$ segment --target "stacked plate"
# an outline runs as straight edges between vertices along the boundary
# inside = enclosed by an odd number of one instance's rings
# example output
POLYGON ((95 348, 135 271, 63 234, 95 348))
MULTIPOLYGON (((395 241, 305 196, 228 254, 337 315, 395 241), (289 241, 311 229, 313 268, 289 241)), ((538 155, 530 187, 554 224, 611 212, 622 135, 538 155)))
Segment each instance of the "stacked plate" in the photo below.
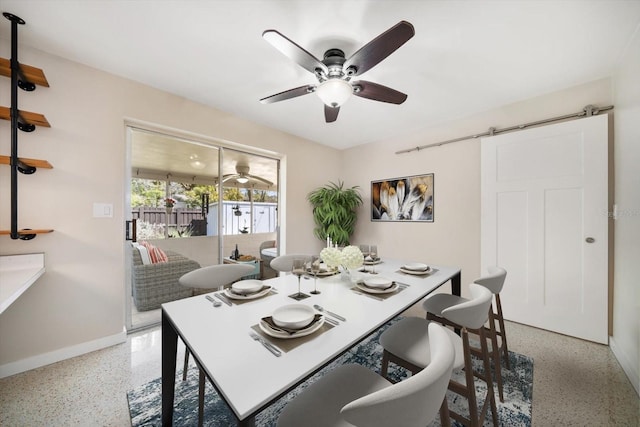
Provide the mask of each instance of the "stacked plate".
POLYGON ((370 293, 377 294, 381 294, 395 292, 398 288, 398 284, 385 277, 377 276, 375 277, 366 278, 363 282, 357 282, 356 287, 365 292, 370 293))
POLYGON ((268 294, 272 287, 268 286, 265 286, 261 280, 242 280, 232 284, 231 288, 225 289, 224 294, 230 298, 240 300, 245 300, 258 298, 268 294))
POLYGON ((312 307, 302 304, 291 304, 279 308, 274 311, 271 316, 261 319, 259 326, 264 333, 277 338, 289 339, 308 335, 320 329, 324 322, 324 316, 316 313, 312 307))
POLYGON ((400 267, 400 271, 408 274, 417 275, 423 275, 428 274, 432 272, 431 268, 427 264, 419 263, 408 263, 400 267))
MULTIPOLYGON (((331 268, 326 265, 327 264, 321 263, 320 266, 320 270, 318 274, 317 275, 318 277, 322 277, 331 276, 339 272, 337 268, 331 268)), ((307 268, 307 273, 313 275, 310 268, 307 268)))
POLYGON ((381 258, 377 258, 373 259, 369 257, 366 257, 364 260, 364 265, 376 265, 381 263, 382 262, 381 258))

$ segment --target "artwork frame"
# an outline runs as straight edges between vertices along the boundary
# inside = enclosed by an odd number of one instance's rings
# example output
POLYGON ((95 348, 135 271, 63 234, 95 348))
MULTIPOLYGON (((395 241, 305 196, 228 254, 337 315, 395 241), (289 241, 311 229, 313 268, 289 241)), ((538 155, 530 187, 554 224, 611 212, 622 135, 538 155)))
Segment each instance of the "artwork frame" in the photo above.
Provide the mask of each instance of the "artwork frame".
POLYGON ((415 175, 403 177, 371 181, 371 222, 434 222, 434 173, 415 175))

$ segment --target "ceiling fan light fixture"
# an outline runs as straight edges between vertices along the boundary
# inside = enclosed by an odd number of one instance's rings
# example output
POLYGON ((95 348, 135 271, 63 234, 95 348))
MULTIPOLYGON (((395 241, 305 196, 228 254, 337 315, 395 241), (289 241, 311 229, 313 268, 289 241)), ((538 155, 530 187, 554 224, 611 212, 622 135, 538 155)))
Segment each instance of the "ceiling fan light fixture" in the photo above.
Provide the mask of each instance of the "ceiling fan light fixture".
POLYGON ((197 154, 193 154, 188 158, 190 159, 190 163, 189 163, 192 168, 200 170, 205 168, 206 164, 200 160, 198 155, 197 154))
POLYGON ((245 184, 250 180, 246 177, 241 176, 241 177, 236 178, 236 181, 241 184, 245 184))
POLYGON ((351 84, 344 80, 339 78, 332 78, 334 79, 329 79, 321 83, 316 89, 316 93, 325 105, 334 108, 340 107, 342 105, 351 97, 353 90, 351 84))

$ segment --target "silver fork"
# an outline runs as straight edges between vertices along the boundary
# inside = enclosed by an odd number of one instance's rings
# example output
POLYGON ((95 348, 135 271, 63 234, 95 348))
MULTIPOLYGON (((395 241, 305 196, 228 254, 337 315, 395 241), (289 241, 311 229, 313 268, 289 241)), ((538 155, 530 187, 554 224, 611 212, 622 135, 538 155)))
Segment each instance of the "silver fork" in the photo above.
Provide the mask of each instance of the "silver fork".
POLYGON ((281 351, 276 347, 271 344, 265 340, 263 338, 253 331, 250 331, 249 334, 253 339, 259 342, 272 353, 276 356, 279 357, 281 356, 281 351))

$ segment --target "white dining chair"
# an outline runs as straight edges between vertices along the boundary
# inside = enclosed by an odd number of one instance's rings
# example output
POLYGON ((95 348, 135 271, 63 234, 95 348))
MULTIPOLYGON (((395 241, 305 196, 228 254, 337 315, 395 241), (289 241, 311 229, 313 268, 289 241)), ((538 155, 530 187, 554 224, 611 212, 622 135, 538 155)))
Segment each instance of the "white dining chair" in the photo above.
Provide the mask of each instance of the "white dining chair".
MULTIPOLYGON (((488 318, 489 309, 492 299, 492 293, 483 286, 473 283, 469 287, 472 298, 443 310, 442 314, 448 323, 460 329, 460 337, 453 330, 447 329, 447 334, 456 351, 454 369, 464 368, 465 384, 451 379, 449 383, 449 390, 468 399, 469 417, 452 411, 447 415, 466 426, 482 426, 488 409, 491 408, 494 426, 498 425, 496 405, 491 375, 489 355, 486 336, 483 327, 488 318), (483 364, 484 374, 474 368, 471 357, 472 349, 469 337, 470 330, 480 335, 480 354, 483 364), (479 412, 474 377, 486 381, 487 389, 483 407, 479 412)), ((383 353, 381 373, 386 378, 390 361, 407 369, 416 375, 432 363, 428 349, 435 345, 430 334, 430 327, 436 323, 423 318, 406 317, 388 328, 380 337, 383 353)), ((445 420, 445 414, 441 413, 441 419, 445 420)))
POLYGON ((305 263, 311 261, 311 255, 301 254, 288 254, 286 255, 281 255, 273 259, 270 264, 271 268, 279 272, 288 273, 292 272, 293 266, 293 260, 296 259, 301 258, 305 259, 305 263))
MULTIPOLYGON (((220 264, 200 268, 185 274, 179 278, 179 283, 183 286, 192 288, 216 290, 232 283, 254 272, 254 266, 247 264, 220 264)), ((199 426, 203 425, 205 375, 198 365, 199 373, 199 426)), ((185 352, 183 371, 183 380, 186 380, 187 371, 188 369, 189 353, 188 348, 185 352)))
MULTIPOLYGON (((498 312, 494 312, 493 303, 489 308, 488 321, 488 326, 484 328, 491 345, 491 352, 494 362, 495 377, 500 401, 504 402, 502 375, 501 352, 504 351, 505 365, 508 370, 510 367, 508 357, 508 350, 506 346, 506 336, 504 333, 504 321, 499 297, 499 293, 503 286, 507 271, 499 267, 490 267, 488 275, 475 280, 474 283, 482 285, 493 293, 498 312)), ((436 294, 426 299, 423 303, 423 308, 427 313, 426 318, 444 324, 448 323, 442 314, 443 310, 447 308, 461 303, 468 300, 465 298, 448 294, 436 294)), ((479 351, 473 351, 477 355, 479 351)))
POLYGON ((419 373, 403 381, 394 384, 372 371, 360 365, 354 364, 342 365, 323 376, 291 400, 284 408, 277 422, 277 427, 321 427, 344 426, 381 427, 424 427, 432 421, 443 404, 454 361, 455 351, 445 328, 435 323, 428 328, 433 344, 427 351, 430 356, 431 364, 419 373))

